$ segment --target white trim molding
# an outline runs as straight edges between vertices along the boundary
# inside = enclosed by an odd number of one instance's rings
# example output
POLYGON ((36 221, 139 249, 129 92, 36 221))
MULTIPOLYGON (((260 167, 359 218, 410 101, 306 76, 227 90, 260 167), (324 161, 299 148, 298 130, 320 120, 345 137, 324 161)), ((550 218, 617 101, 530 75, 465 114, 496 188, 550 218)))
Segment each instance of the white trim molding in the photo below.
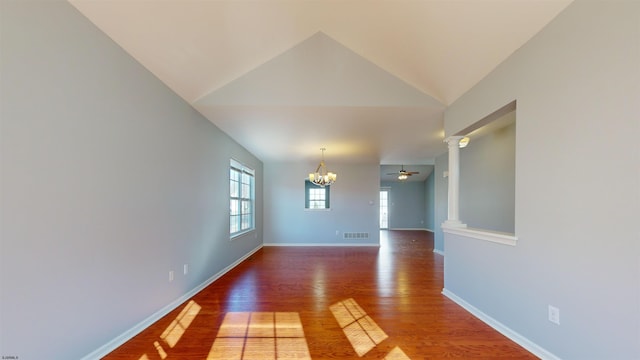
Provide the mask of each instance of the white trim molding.
POLYGON ((132 338, 172 311, 191 298, 228 272, 247 259, 263 247, 263 245, 259 245, 236 261, 220 271, 193 289, 167 305, 131 328, 81 359, 82 360, 88 360, 99 359, 107 355, 132 338))
POLYGON ((443 232, 451 234, 458 235, 470 238, 492 242, 512 246, 516 246, 518 238, 513 234, 501 232, 487 230, 474 228, 458 227, 451 227, 443 225, 442 228, 443 232))
POLYGON ((381 244, 373 243, 264 243, 263 245, 266 247, 379 247, 381 244))
POLYGON ((445 255, 444 251, 440 250, 434 248, 433 251, 435 253, 442 256, 446 256, 445 255))
POLYGON ((418 231, 433 232, 433 230, 425 228, 388 228, 386 229, 379 229, 382 230, 387 230, 391 231, 395 230, 404 231, 418 231))
POLYGON ((537 344, 481 311, 458 296, 445 288, 442 290, 442 294, 491 327, 530 352, 543 360, 561 360, 560 358, 537 344))

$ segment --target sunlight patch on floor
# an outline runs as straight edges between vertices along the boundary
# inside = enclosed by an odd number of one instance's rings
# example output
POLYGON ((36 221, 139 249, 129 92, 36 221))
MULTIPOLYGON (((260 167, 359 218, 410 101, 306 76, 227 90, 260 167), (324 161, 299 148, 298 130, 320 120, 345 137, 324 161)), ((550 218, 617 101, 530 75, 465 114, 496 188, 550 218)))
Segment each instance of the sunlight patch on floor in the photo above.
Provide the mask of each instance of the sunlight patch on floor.
MULTIPOLYGON (((200 311, 201 310, 201 306, 191 299, 187 304, 159 337, 172 349, 179 341, 200 311)), ((159 357, 163 360, 167 358, 168 354, 162 346, 159 341, 154 341, 153 345, 157 352, 159 357)), ((149 356, 147 354, 143 354, 138 360, 149 360, 149 356)))
POLYGON ((270 359, 279 360, 283 359, 310 360, 310 355, 298 312, 231 312, 226 314, 215 340, 208 355, 207 360, 266 360, 270 359))
POLYGON ((175 346, 197 315, 202 307, 192 300, 187 305, 165 330, 160 337, 172 348, 175 346))
POLYGON ((168 355, 167 354, 163 347, 162 347, 158 341, 155 341, 154 343, 154 347, 155 347, 158 353, 158 354, 162 360, 166 359, 168 355))
MULTIPOLYGON (((330 310, 357 354, 361 357, 365 355, 383 341, 389 337, 359 305, 354 299, 351 298, 337 303, 330 306, 330 310)), ((397 346, 387 354, 384 360, 410 360, 410 358, 397 346)))
POLYGON ((351 298, 337 303, 330 306, 330 309, 338 323, 347 337, 357 354, 361 357, 374 348, 389 336, 366 314, 366 312, 351 298))
POLYGON ((410 360, 410 359, 399 347, 395 347, 384 359, 385 360, 410 360))

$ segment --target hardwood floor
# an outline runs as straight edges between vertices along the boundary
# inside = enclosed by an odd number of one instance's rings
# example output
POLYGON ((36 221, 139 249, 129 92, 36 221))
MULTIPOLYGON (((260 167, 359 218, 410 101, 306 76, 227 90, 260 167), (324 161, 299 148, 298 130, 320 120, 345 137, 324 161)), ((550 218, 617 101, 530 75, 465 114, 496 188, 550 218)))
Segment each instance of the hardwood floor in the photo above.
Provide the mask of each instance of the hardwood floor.
POLYGON ((104 358, 108 360, 132 359, 139 360, 174 359, 360 359, 537 359, 533 355, 494 330, 442 295, 444 258, 432 252, 433 240, 431 233, 420 231, 381 231, 381 247, 265 247, 181 306, 104 358), (266 325, 258 322, 266 318, 266 325))

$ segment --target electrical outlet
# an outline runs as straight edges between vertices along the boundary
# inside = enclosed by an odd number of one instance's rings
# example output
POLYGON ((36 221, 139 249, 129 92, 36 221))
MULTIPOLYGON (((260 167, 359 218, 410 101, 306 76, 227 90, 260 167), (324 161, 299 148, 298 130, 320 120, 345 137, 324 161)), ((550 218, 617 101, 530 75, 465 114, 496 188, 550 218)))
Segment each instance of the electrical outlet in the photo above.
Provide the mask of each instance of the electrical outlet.
POLYGON ((174 271, 172 270, 173 271, 169 271, 169 282, 172 282, 174 279, 174 271))
POLYGON ((185 276, 188 272, 188 264, 184 264, 183 268, 183 272, 185 276))
POLYGON ((560 325, 560 310, 557 308, 549 304, 548 309, 548 320, 553 323, 560 325))

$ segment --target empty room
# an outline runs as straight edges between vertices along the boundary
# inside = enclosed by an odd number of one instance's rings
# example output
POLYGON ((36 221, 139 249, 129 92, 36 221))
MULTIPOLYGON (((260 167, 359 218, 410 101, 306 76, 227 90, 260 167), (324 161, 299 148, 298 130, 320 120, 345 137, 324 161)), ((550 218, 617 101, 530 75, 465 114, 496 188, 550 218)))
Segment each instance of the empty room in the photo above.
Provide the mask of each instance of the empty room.
POLYGON ((635 224, 640 214, 640 4, 634 0, 289 1, 180 0, 0 0, 0 358, 27 360, 56 359, 106 360, 237 359, 640 359, 640 232, 635 224))

